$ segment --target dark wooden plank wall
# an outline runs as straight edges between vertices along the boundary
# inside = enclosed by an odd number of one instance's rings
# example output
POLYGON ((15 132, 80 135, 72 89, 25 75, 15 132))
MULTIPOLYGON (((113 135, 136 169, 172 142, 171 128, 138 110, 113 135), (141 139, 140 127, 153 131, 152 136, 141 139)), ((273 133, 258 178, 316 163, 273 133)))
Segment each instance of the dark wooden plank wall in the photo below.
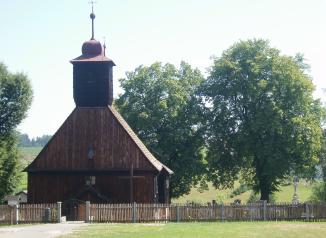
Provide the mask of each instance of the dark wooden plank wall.
MULTIPOLYGON (((28 203, 50 203, 59 201, 63 202, 76 196, 85 186, 85 175, 81 174, 73 174, 39 173, 29 173, 28 182, 28 203)), ((130 203, 130 181, 128 177, 115 175, 96 175, 96 182, 94 186, 98 192, 107 197, 110 198, 112 203, 130 203)), ((133 188, 133 193, 134 201, 138 203, 154 203, 154 178, 152 174, 148 172, 143 174, 143 176, 134 179, 133 188)), ((101 202, 97 200, 92 202, 101 202)))
POLYGON ((89 62, 74 64, 73 77, 74 98, 75 102, 78 107, 87 107, 103 106, 112 105, 113 95, 113 85, 112 81, 113 77, 112 72, 112 62, 102 61, 98 62, 89 62))
POLYGON ((114 169, 130 169, 132 162, 134 169, 150 170, 154 171, 154 168, 117 120, 109 109, 105 107, 103 108, 76 108, 60 128, 49 143, 30 166, 30 170, 40 170, 45 169, 49 170, 68 169, 74 170, 83 169, 99 169, 103 170, 114 169), (91 146, 94 150, 95 154, 92 160, 88 159, 88 151, 91 146))

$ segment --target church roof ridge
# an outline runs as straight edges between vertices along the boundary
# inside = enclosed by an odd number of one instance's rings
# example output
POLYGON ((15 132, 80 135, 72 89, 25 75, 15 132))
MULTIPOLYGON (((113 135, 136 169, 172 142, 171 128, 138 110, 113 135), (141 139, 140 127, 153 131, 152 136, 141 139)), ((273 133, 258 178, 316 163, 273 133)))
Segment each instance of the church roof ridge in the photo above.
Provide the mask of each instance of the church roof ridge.
POLYGON ((163 169, 165 169, 169 174, 173 174, 174 172, 165 165, 163 164, 158 160, 155 157, 147 148, 144 144, 138 137, 128 124, 116 109, 112 106, 108 106, 108 107, 112 113, 116 118, 132 139, 143 153, 145 156, 158 171, 160 171, 163 169))

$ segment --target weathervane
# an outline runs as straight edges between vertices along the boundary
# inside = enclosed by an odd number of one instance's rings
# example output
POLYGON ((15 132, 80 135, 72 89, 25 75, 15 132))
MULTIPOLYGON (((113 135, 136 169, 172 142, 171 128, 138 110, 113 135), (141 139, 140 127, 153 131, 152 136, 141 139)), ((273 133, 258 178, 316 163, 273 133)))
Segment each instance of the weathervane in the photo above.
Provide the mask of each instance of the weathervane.
POLYGON ((93 8, 95 3, 96 3, 96 2, 92 0, 93 1, 91 1, 88 3, 92 5, 92 13, 90 15, 91 20, 92 18, 92 35, 91 40, 94 40, 94 22, 95 16, 93 8))

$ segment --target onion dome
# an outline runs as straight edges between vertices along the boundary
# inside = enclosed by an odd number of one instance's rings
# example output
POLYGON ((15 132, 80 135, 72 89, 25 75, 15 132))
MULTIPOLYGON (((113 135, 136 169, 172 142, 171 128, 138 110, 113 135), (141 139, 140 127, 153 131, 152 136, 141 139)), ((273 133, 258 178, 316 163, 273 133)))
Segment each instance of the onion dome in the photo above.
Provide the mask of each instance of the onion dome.
POLYGON ((84 42, 82 46, 82 54, 85 55, 89 55, 87 56, 93 55, 93 56, 97 55, 101 55, 102 53, 102 46, 100 42, 94 39, 91 39, 91 40, 84 42))
POLYGON ((81 62, 108 62, 114 66, 115 65, 113 61, 111 59, 107 58, 105 54, 105 50, 106 46, 102 46, 102 44, 94 38, 94 23, 95 15, 93 11, 93 6, 92 9, 92 13, 90 14, 90 18, 92 22, 92 32, 91 39, 83 43, 82 48, 82 55, 70 61, 73 64, 81 62))

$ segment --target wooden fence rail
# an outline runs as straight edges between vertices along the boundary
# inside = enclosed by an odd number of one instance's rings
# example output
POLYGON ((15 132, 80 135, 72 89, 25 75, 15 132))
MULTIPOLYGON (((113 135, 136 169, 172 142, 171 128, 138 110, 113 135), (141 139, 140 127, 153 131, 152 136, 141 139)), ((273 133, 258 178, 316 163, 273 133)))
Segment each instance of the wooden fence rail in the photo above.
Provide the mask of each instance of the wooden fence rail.
POLYGON ((326 203, 314 204, 307 203, 305 204, 268 204, 261 202, 263 203, 256 203, 243 205, 227 204, 206 205, 186 204, 130 204, 90 204, 90 216, 88 220, 92 222, 163 222, 172 221, 176 222, 199 221, 263 221, 292 220, 303 220, 307 221, 320 220, 326 220, 326 203))
POLYGON ((35 223, 48 222, 52 222, 52 223, 57 221, 57 204, 21 204, 18 209, 19 209, 19 215, 18 222, 21 223, 35 223))
POLYGON ((0 224, 17 224, 32 223, 53 222, 58 222, 58 217, 57 204, 21 204, 18 206, 0 205, 0 224))
MULTIPOLYGON (((209 205, 187 204, 91 204, 88 202, 77 207, 84 211, 79 213, 78 219, 88 222, 112 222, 116 223, 145 222, 170 222, 213 221, 272 221, 283 220, 326 221, 326 203, 283 204, 268 204, 265 202, 241 205, 235 204, 219 204, 209 205)), ((21 204, 17 206, 0 205, 0 224, 42 223, 43 222, 60 222, 61 216, 61 202, 54 204, 21 204)))
POLYGON ((13 224, 14 220, 14 211, 11 206, 5 205, 0 205, 0 224, 13 224))

